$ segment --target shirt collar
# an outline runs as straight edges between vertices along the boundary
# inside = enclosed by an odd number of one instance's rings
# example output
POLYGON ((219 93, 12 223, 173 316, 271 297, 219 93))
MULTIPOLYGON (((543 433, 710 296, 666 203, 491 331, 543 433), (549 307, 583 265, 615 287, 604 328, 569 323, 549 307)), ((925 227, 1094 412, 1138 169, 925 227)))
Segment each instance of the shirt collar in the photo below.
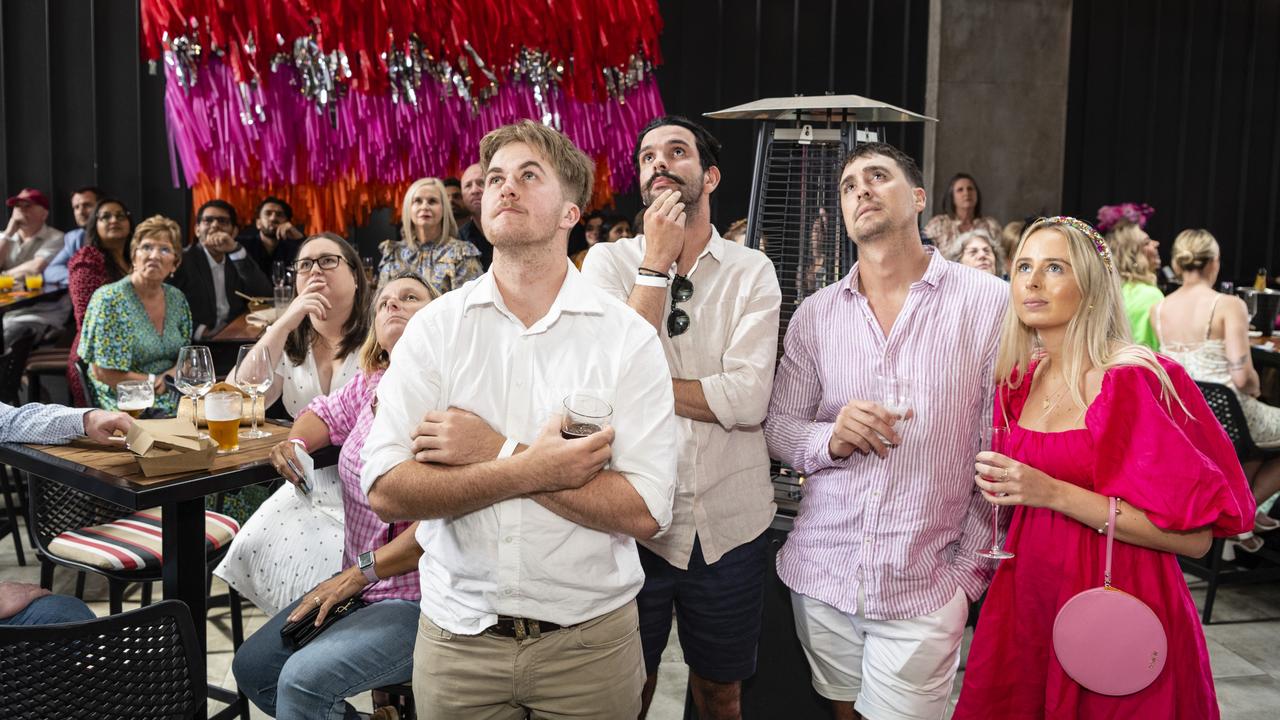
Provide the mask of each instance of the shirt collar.
MULTIPOLYGON (((941 256, 935 246, 925 244, 924 249, 930 255, 930 260, 922 277, 912 285, 922 283, 931 288, 936 288, 942 281, 948 271, 948 267, 951 263, 941 256)), ((862 295, 858 288, 858 279, 859 263, 855 263, 843 282, 843 291, 850 295, 862 295)))
MULTIPOLYGON (((566 256, 567 273, 558 293, 547 313, 525 331, 529 333, 545 331, 558 319, 561 313, 603 314, 603 307, 593 285, 587 282, 566 256)), ((510 312, 497 287, 492 270, 481 276, 464 303, 463 314, 469 312, 472 308, 484 305, 491 305, 508 317, 518 322, 520 321, 510 312)))
MULTIPOLYGON (((198 246, 204 254, 211 268, 222 268, 222 263, 215 261, 212 257, 207 248, 205 248, 202 244, 198 246)), ((224 254, 224 262, 226 258, 224 254)))

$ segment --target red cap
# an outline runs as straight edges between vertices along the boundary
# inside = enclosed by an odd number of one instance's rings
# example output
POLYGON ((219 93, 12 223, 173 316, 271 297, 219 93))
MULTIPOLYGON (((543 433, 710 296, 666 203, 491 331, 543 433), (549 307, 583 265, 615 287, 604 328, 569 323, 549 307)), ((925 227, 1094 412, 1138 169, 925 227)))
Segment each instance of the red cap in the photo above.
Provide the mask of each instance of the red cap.
POLYGON ((49 199, 40 191, 32 188, 25 188, 21 192, 7 200, 7 207, 13 207, 18 203, 24 201, 39 205, 48 210, 50 207, 49 199))

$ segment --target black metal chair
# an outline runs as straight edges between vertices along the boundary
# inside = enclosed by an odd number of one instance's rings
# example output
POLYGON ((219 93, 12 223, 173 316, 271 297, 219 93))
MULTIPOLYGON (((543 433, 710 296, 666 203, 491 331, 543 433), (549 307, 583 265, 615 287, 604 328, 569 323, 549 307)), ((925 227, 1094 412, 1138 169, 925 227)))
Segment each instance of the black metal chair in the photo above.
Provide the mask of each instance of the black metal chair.
MULTIPOLYGON (((22 377, 22 370, 31 351, 33 339, 25 337, 0 354, 0 401, 15 406, 19 404, 19 393, 22 377)), ((15 480, 14 486, 10 484, 11 469, 5 466, 0 466, 0 494, 4 502, 4 513, 0 520, 0 539, 7 534, 12 537, 19 566, 26 566, 26 560, 18 520, 23 513, 23 505, 13 501, 12 488, 16 485, 16 470, 12 473, 15 480)))
MULTIPOLYGON (((1202 624, 1210 624, 1216 594, 1220 586, 1245 582, 1262 582, 1280 578, 1280 554, 1266 546, 1253 556, 1270 563, 1271 567, 1241 568, 1226 568, 1223 553, 1226 539, 1215 538, 1208 553, 1204 557, 1196 559, 1179 557, 1180 565, 1184 571, 1207 581, 1206 597, 1202 617, 1202 624)), ((1280 449, 1272 450, 1259 448, 1252 438, 1238 399, 1232 389, 1222 384, 1196 381, 1207 402, 1235 447, 1239 459, 1243 462, 1258 459, 1266 460, 1280 455, 1280 449)))
POLYGON ((39 626, 0 626, 0 715, 10 720, 44 720, 48 718, 98 718, 102 720, 131 720, 135 718, 192 718, 206 706, 204 677, 197 677, 192 670, 203 666, 190 610, 183 602, 167 600, 127 613, 82 622, 39 626))

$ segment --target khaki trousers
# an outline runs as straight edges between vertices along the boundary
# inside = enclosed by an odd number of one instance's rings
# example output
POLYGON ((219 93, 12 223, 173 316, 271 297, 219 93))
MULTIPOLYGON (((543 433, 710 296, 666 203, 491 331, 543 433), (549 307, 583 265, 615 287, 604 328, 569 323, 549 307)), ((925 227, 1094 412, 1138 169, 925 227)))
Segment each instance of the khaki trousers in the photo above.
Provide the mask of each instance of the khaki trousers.
POLYGON ((574 719, 629 720, 639 716, 641 692, 645 676, 636 605, 633 601, 614 611, 574 627, 519 641, 495 634, 456 635, 435 625, 424 614, 420 619, 414 655, 413 686, 418 717, 422 720, 475 720, 574 719))

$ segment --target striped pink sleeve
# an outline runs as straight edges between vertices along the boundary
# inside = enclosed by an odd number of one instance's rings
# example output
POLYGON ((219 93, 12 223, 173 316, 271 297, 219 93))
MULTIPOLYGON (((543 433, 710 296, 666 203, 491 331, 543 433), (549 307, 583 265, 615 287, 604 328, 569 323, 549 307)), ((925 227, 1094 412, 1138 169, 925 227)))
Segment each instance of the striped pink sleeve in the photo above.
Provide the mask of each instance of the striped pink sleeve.
POLYGON ((311 412, 321 419, 328 428, 331 443, 335 445, 343 444, 355 425, 364 406, 370 402, 372 394, 369 386, 367 374, 362 372, 338 390, 328 395, 317 396, 303 410, 311 412))

